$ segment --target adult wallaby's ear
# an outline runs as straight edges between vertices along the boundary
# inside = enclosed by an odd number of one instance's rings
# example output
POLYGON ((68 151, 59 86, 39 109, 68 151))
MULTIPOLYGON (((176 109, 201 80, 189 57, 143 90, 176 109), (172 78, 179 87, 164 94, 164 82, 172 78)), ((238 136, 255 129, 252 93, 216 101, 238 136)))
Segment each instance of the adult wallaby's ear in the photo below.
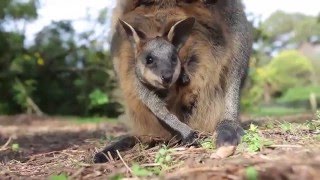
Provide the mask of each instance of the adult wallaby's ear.
POLYGON ((195 23, 195 18, 193 17, 189 17, 189 18, 182 20, 173 25, 170 30, 168 34, 168 40, 179 50, 183 45, 191 33, 195 23))
POLYGON ((146 37, 144 33, 141 31, 137 30, 134 28, 128 23, 120 19, 119 20, 120 24, 121 24, 130 40, 135 45, 139 44, 141 41, 141 39, 144 39, 146 37))

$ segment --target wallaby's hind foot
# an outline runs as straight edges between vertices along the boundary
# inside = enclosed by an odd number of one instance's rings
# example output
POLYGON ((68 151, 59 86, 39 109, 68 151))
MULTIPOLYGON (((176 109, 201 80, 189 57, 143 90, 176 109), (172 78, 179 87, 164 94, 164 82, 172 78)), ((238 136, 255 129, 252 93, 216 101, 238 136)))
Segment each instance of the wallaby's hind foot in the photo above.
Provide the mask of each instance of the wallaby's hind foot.
POLYGON ((108 157, 108 151, 114 160, 119 158, 117 153, 117 149, 120 153, 120 151, 124 151, 128 150, 132 148, 139 142, 137 138, 133 136, 126 135, 124 136, 119 137, 119 139, 107 146, 101 151, 95 154, 93 161, 95 163, 105 163, 109 161, 108 157))
POLYGON ((148 149, 154 147, 160 143, 164 143, 165 141, 164 139, 148 136, 140 136, 138 137, 130 135, 126 135, 118 137, 114 142, 113 142, 109 145, 108 145, 101 151, 95 154, 93 161, 95 163, 104 163, 108 162, 110 157, 109 158, 108 151, 114 160, 118 160, 119 158, 117 151, 121 152, 126 151, 127 151, 133 148, 136 144, 141 143, 148 145, 148 149))

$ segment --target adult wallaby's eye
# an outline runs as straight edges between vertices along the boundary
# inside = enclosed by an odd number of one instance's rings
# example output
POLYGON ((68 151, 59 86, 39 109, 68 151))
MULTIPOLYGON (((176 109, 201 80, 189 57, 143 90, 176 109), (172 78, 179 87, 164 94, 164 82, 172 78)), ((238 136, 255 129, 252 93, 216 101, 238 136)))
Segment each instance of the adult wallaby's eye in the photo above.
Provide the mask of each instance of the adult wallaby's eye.
POLYGON ((147 56, 146 59, 146 64, 152 64, 154 61, 152 57, 151 56, 147 56))

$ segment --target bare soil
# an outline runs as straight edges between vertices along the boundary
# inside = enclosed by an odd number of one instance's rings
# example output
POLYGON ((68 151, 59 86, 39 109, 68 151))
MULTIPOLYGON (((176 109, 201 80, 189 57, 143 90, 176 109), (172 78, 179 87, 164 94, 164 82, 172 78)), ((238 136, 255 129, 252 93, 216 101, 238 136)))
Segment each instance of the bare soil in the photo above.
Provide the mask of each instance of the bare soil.
MULTIPOLYGON (((103 164, 92 164, 92 155, 107 144, 112 138, 126 133, 124 126, 120 123, 109 122, 95 123, 79 123, 61 118, 55 117, 40 118, 31 116, 20 115, 18 116, 0 116, 0 179, 49 179, 62 180, 65 176, 69 179, 122 179, 119 177, 136 179, 140 178, 136 173, 132 173, 134 162, 144 169, 159 168, 159 163, 155 163, 155 157, 162 145, 147 150, 140 145, 127 152, 120 153, 122 159, 103 164)), ((234 155, 228 158, 222 159, 212 158, 215 151, 207 148, 198 148, 172 147, 170 165, 159 174, 147 177, 144 179, 291 179, 304 180, 320 179, 320 139, 319 132, 308 129, 300 123, 312 119, 313 115, 305 115, 271 118, 265 118, 258 120, 260 136, 272 141, 272 145, 263 148, 257 152, 250 152, 246 146, 240 145, 234 155), (299 123, 292 123, 292 128, 288 130, 282 123, 269 123, 277 120, 286 120, 299 123), (257 177, 249 177, 253 168, 253 174, 257 172, 257 177)))

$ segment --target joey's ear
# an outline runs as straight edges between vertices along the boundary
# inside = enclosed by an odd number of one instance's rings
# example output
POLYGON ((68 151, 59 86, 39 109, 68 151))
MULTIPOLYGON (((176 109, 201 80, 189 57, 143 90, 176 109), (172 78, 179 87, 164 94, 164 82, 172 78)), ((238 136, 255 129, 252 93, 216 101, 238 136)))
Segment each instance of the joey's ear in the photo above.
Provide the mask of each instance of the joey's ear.
POLYGON ((168 34, 168 38, 171 43, 179 50, 183 45, 191 33, 195 23, 195 18, 193 17, 189 17, 189 18, 182 20, 173 25, 170 30, 168 34))
POLYGON ((127 35, 131 42, 135 44, 135 45, 140 43, 142 38, 143 40, 146 37, 144 33, 141 31, 137 30, 131 26, 131 25, 124 21, 120 19, 119 20, 120 24, 121 24, 125 31, 127 35))

